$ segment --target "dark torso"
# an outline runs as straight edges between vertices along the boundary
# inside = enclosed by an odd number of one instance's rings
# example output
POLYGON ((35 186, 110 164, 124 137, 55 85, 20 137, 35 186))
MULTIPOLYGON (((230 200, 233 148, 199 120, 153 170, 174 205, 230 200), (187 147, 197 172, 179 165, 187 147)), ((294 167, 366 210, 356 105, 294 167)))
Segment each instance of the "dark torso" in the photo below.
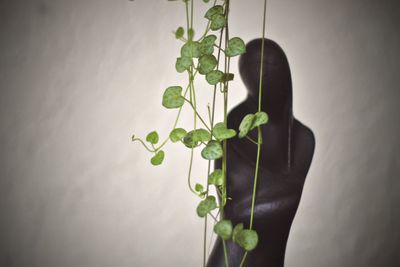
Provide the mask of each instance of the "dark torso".
MULTIPOLYGON (((286 119, 275 121, 271 120, 268 124, 262 127, 263 144, 261 148, 261 154, 257 187, 255 211, 253 228, 259 233, 259 243, 256 249, 248 253, 245 266, 258 267, 268 267, 283 266, 286 245, 291 225, 299 204, 305 179, 310 166, 314 150, 315 142, 313 132, 290 115, 286 119)), ((230 199, 225 208, 225 217, 232 220, 233 224, 242 223, 248 228, 250 215, 257 146, 245 138, 241 139, 236 138, 228 140, 227 153, 227 192, 230 199)), ((257 107, 254 103, 247 100, 231 111, 228 118, 228 128, 238 129, 241 120, 246 114, 255 112, 257 107)), ((218 238, 208 262, 209 267, 220 267, 225 266, 221 242, 218 238)), ((243 253, 242 249, 230 241, 227 243, 230 262, 230 266, 239 266, 243 253)), ((257 132, 255 129, 249 136, 257 141, 257 132)), ((221 161, 216 161, 215 168, 221 168, 221 161)))

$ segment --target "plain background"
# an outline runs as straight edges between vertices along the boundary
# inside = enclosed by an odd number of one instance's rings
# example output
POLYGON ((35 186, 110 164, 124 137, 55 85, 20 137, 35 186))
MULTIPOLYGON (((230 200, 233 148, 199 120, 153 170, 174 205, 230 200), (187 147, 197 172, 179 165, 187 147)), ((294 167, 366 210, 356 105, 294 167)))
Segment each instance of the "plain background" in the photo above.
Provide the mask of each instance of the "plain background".
MULTIPOLYGON (((181 83, 186 77, 175 72, 174 65, 180 45, 171 32, 185 23, 183 3, 163 0, 108 1, 34 0, 28 1, 0 0, 0 265, 10 267, 106 267, 201 266, 203 222, 194 214, 198 199, 187 190, 186 179, 189 151, 177 145, 167 145, 165 165, 155 168, 149 164, 150 155, 140 145, 129 142, 132 134, 143 136, 156 128, 165 139, 176 114, 160 106, 162 93, 167 86, 181 83)), ((340 0, 270 0, 268 6, 267 36, 280 44, 287 54, 292 69, 295 116, 314 131, 316 139, 316 150, 287 246, 286 267, 400 266, 400 181, 399 127, 400 11, 398 1, 340 0)), ((241 36, 246 42, 261 35, 262 0, 240 0, 231 2, 231 36, 241 36)), ((229 104, 232 108, 245 97, 245 90, 238 75, 232 84, 229 104)), ((212 90, 204 83, 198 83, 198 96, 203 113, 212 90)), ((203 30, 205 4, 196 0, 195 29, 203 30)), ((194 172, 195 181, 204 179, 206 163, 197 157, 194 172)), ((184 115, 180 125, 189 125, 192 116, 184 115)), ((231 69, 237 73, 237 60, 233 60, 231 69)))

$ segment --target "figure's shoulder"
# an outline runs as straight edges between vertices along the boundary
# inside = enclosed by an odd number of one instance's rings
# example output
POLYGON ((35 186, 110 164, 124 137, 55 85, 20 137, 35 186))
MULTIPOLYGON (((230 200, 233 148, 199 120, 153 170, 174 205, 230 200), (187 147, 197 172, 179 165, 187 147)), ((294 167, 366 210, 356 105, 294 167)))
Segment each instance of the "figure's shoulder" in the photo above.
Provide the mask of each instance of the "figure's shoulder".
POLYGON ((294 131, 297 137, 298 138, 302 141, 307 143, 308 145, 312 145, 312 149, 314 152, 315 144, 315 136, 312 130, 308 127, 296 119, 294 119, 293 125, 294 131))
POLYGON ((229 111, 228 116, 228 128, 233 128, 235 129, 239 127, 240 121, 239 121, 243 113, 243 106, 244 105, 240 104, 236 106, 231 110, 229 111))
POLYGON ((295 119, 293 123, 293 131, 294 133, 293 138, 294 152, 293 150, 294 158, 294 162, 297 162, 299 167, 307 172, 311 164, 313 157, 315 149, 315 143, 316 143, 314 134, 312 130, 308 127, 296 119, 295 119))
POLYGON ((228 127, 231 128, 237 129, 239 127, 240 123, 245 115, 250 113, 252 112, 249 107, 249 104, 245 101, 243 101, 230 110, 228 116, 228 127))

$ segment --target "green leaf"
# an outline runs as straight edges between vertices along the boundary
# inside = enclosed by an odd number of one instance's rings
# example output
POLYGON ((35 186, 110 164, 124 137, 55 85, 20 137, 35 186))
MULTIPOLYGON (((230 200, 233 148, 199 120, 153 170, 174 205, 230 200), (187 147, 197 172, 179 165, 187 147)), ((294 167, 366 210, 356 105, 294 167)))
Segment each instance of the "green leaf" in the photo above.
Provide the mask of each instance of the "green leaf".
POLYGON ((210 0, 203 0, 204 3, 209 3, 210 0))
POLYGON ((175 143, 181 140, 186 136, 187 132, 182 128, 174 128, 176 129, 172 130, 169 136, 170 140, 175 143))
POLYGON ((199 145, 199 141, 195 140, 194 133, 194 131, 190 131, 190 133, 189 131, 185 137, 184 136, 183 142, 186 147, 191 148, 197 147, 199 145))
POLYGON ((236 137, 236 131, 232 129, 227 129, 224 123, 220 122, 215 125, 213 129, 213 134, 215 137, 221 141, 226 139, 233 138, 235 135, 236 137))
POLYGON ((181 49, 181 56, 184 57, 195 58, 199 58, 201 55, 200 48, 199 50, 200 43, 196 41, 189 41, 183 45, 181 49))
POLYGON ((201 128, 193 131, 193 141, 196 142, 207 142, 211 140, 211 134, 206 130, 201 128))
POLYGON ((245 229, 240 231, 236 234, 235 239, 236 243, 244 249, 244 250, 249 251, 253 250, 257 245, 258 243, 258 236, 256 231, 252 230, 245 229))
POLYGON ((243 118, 241 123, 239 127, 239 138, 241 138, 245 137, 248 133, 250 131, 257 127, 267 123, 268 121, 268 114, 262 111, 254 114, 248 114, 243 118))
POLYGON ((216 200, 214 196, 208 196, 207 198, 201 201, 197 207, 196 211, 199 217, 205 217, 208 213, 216 208, 217 208, 216 200))
POLYGON ((268 116, 266 112, 261 111, 256 113, 255 114, 255 115, 253 123, 250 130, 251 130, 257 127, 267 123, 268 121, 268 116))
POLYGON ((221 14, 216 14, 212 16, 211 20, 210 29, 214 31, 218 30, 224 27, 226 24, 225 16, 221 14))
POLYGON ((238 137, 241 138, 245 137, 247 135, 251 128, 253 124, 254 118, 255 117, 254 114, 247 114, 242 120, 242 121, 239 126, 239 132, 240 130, 238 137))
POLYGON ((243 229, 244 228, 243 223, 240 223, 236 225, 233 230, 232 237, 233 242, 237 243, 236 238, 237 240, 237 236, 243 229))
POLYGON ((157 166, 155 165, 159 165, 163 162, 165 154, 164 151, 161 150, 157 152, 151 159, 151 164, 157 166))
POLYGON ((203 44, 209 46, 213 46, 216 40, 217 40, 217 36, 212 34, 209 35, 206 36, 206 38, 205 36, 201 42, 203 44))
POLYGON ((235 56, 240 55, 246 52, 246 47, 244 42, 241 38, 237 37, 233 37, 228 41, 227 48, 225 51, 226 55, 230 57, 234 57, 235 56))
POLYGON ((206 74, 206 78, 207 82, 211 85, 215 85, 223 79, 224 73, 221 71, 217 70, 213 70, 206 74))
POLYGON ((213 54, 214 50, 214 44, 217 38, 217 36, 213 35, 209 35, 205 37, 204 38, 200 43, 199 49, 202 54, 206 54, 210 55, 213 54))
POLYGON ((178 86, 171 86, 166 89, 163 95, 162 104, 165 107, 169 109, 177 108, 181 107, 184 103, 184 99, 181 95, 182 89, 182 87, 178 86))
POLYGON ((223 154, 223 150, 221 145, 218 141, 212 140, 206 146, 201 152, 202 157, 205 159, 209 160, 213 160, 221 158, 223 154))
POLYGON ((214 55, 203 55, 199 60, 199 64, 198 70, 200 74, 206 74, 210 72, 217 66, 218 62, 214 55))
POLYGON ((224 240, 228 240, 231 238, 232 234, 232 227, 233 229, 232 222, 229 220, 222 220, 218 222, 217 222, 214 227, 214 232, 224 240))
POLYGON ((175 33, 175 37, 178 39, 182 38, 184 34, 184 28, 182 27, 178 27, 175 33))
POLYGON ((188 57, 180 57, 178 58, 177 58, 175 66, 176 70, 180 73, 184 72, 185 70, 189 70, 190 66, 192 66, 193 62, 192 58, 188 57))
POLYGON ((195 186, 195 191, 200 193, 203 192, 204 189, 202 185, 197 183, 195 186))
POLYGON ((146 141, 150 142, 152 144, 157 144, 159 140, 159 137, 157 132, 155 131, 153 131, 149 133, 146 137, 146 141))
POLYGON ((211 20, 214 15, 217 14, 221 14, 221 16, 224 12, 224 10, 222 6, 220 5, 216 5, 212 7, 206 12, 205 17, 206 18, 209 20, 211 20))
POLYGON ((221 169, 216 169, 209 175, 208 179, 208 183, 211 184, 219 186, 223 185, 223 173, 221 169))

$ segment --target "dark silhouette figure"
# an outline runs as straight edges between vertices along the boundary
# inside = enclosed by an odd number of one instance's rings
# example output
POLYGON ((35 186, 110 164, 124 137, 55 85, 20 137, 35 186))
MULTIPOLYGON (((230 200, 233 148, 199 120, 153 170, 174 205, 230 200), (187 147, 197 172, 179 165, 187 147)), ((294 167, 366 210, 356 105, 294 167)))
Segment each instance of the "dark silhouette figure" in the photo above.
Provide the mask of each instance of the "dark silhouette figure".
MULTIPOLYGON (((263 81, 262 110, 269 114, 269 122, 262 127, 262 139, 261 156, 253 228, 258 232, 259 242, 256 249, 248 253, 244 266, 255 267, 282 267, 284 263, 285 250, 291 225, 299 204, 305 179, 310 166, 314 151, 315 141, 312 131, 293 117, 292 106, 292 83, 289 65, 284 52, 274 41, 265 38, 263 81)), ((225 210, 225 217, 232 220, 233 224, 242 223, 248 228, 250 215, 257 146, 246 139, 233 138, 228 141, 227 152, 227 195, 233 199, 228 201, 225 210)), ((246 114, 257 112, 258 106, 259 81, 261 48, 262 40, 257 38, 246 45, 247 52, 239 58, 239 72, 248 91, 247 99, 234 108, 228 115, 228 127, 237 130, 242 119, 246 114)), ((221 267, 225 266, 222 241, 218 238, 206 266, 213 267, 221 267)), ((232 242, 227 242, 229 267, 238 267, 244 253, 242 249, 232 242)), ((257 130, 253 130, 249 135, 253 140, 257 140, 257 130)), ((215 162, 215 168, 221 168, 221 160, 215 162)))

